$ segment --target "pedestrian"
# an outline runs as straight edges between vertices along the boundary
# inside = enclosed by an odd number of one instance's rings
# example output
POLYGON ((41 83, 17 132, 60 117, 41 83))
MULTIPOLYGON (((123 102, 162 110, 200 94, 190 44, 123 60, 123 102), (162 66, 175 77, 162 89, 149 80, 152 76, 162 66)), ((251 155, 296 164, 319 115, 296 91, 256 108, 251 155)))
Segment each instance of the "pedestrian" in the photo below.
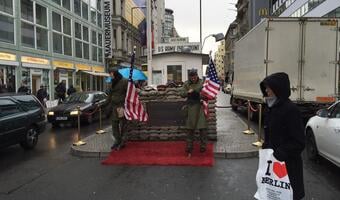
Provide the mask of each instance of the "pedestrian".
POLYGON ((55 89, 57 96, 57 97, 59 100, 60 101, 64 101, 65 99, 66 88, 66 84, 64 80, 60 82, 55 89))
POLYGON ((67 91, 67 95, 69 96, 77 91, 76 90, 73 86, 74 85, 70 85, 70 86, 67 91))
POLYGON ((45 101, 47 101, 48 95, 48 94, 45 87, 42 85, 41 85, 39 90, 37 91, 37 95, 36 95, 38 99, 41 103, 41 104, 45 106, 45 101))
POLYGON ((109 103, 110 101, 113 109, 112 114, 112 133, 115 140, 114 144, 112 145, 111 149, 119 150, 125 146, 125 137, 126 137, 124 133, 125 131, 126 120, 124 114, 124 106, 127 89, 128 84, 128 80, 123 78, 121 74, 118 72, 118 68, 114 67, 109 69, 109 73, 111 78, 111 86, 108 92, 109 103))
POLYGON ((27 86, 26 82, 23 81, 21 85, 18 89, 18 93, 21 93, 30 94, 30 91, 27 86))
POLYGON ((181 92, 181 96, 187 98, 186 104, 187 112, 186 127, 187 131, 187 137, 186 142, 187 140, 186 148, 185 150, 190 156, 193 150, 193 146, 194 136, 195 130, 199 130, 200 136, 200 152, 206 152, 207 134, 207 121, 203 111, 202 106, 200 92, 203 87, 203 81, 199 78, 196 70, 192 68, 189 72, 189 80, 184 83, 181 92))
POLYGON ((280 72, 279 73, 275 73, 267 77, 260 83, 260 87, 265 99, 266 104, 267 104, 264 117, 264 130, 265 138, 263 148, 268 148, 273 149, 275 158, 286 163, 287 170, 291 185, 293 189, 293 200, 301 200, 305 195, 304 189, 303 172, 303 166, 301 154, 305 146, 305 140, 304 129, 301 114, 296 106, 289 98, 290 94, 291 94, 289 77, 286 73, 280 72))

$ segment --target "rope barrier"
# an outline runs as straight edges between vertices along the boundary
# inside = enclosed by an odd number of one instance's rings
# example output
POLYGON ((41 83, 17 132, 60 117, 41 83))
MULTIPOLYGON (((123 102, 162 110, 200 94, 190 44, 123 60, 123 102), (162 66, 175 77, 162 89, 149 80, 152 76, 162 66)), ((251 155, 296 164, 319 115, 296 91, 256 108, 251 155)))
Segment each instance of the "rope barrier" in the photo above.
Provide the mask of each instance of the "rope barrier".
POLYGON ((248 104, 252 112, 258 112, 260 110, 258 109, 253 108, 249 100, 248 103, 248 104))
POLYGON ((93 114, 98 111, 98 110, 100 106, 97 106, 95 110, 92 112, 83 112, 83 114, 89 116, 93 114))

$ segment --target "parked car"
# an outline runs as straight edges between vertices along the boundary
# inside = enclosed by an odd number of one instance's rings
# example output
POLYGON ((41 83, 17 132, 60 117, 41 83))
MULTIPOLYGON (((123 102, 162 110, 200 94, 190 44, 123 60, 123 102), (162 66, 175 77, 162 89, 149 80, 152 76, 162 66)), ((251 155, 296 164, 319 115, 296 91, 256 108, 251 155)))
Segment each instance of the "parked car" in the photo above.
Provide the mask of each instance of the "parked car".
POLYGON ((99 119, 99 107, 102 111, 102 116, 107 118, 110 116, 111 112, 110 104, 107 100, 107 96, 104 92, 96 91, 89 91, 87 92, 80 92, 74 93, 67 97, 66 100, 57 106, 52 108, 49 111, 47 116, 48 122, 52 123, 52 126, 55 127, 62 123, 69 123, 76 124, 78 119, 78 112, 77 107, 80 106, 80 120, 83 122, 91 123, 95 120, 99 119))
POLYGON ((32 149, 37 145, 38 139, 39 134, 43 132, 45 128, 46 122, 45 112, 43 107, 37 98, 31 95, 19 94, 0 94, 0 147, 5 147, 19 143, 24 149, 32 149))
POLYGON ((306 145, 307 156, 311 159, 315 159, 319 154, 332 162, 340 168, 340 100, 326 109, 322 109, 317 112, 316 116, 312 117, 307 123, 306 128, 306 136, 307 140, 306 145))

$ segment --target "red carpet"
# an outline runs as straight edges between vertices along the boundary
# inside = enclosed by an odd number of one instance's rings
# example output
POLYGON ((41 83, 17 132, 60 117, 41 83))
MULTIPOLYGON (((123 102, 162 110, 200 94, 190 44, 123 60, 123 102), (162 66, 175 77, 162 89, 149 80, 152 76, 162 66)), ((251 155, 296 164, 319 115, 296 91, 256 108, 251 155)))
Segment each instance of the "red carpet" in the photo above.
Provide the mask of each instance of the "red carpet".
POLYGON ((213 144, 209 143, 207 146, 207 149, 205 153, 199 153, 199 144, 197 143, 194 144, 194 150, 190 159, 185 152, 185 147, 186 143, 182 141, 156 142, 142 141, 144 142, 128 142, 124 148, 118 151, 112 151, 108 158, 101 163, 107 165, 165 165, 188 166, 213 166, 214 162, 213 144))

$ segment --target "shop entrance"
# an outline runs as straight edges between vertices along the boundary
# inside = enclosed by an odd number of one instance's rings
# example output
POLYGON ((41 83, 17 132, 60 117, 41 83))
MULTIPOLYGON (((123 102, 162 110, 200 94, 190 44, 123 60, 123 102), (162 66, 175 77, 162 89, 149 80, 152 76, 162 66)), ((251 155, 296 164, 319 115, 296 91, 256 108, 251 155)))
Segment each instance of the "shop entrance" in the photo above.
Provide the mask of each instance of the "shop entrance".
POLYGON ((32 94, 37 95, 37 91, 40 89, 41 83, 41 75, 32 75, 32 94))

